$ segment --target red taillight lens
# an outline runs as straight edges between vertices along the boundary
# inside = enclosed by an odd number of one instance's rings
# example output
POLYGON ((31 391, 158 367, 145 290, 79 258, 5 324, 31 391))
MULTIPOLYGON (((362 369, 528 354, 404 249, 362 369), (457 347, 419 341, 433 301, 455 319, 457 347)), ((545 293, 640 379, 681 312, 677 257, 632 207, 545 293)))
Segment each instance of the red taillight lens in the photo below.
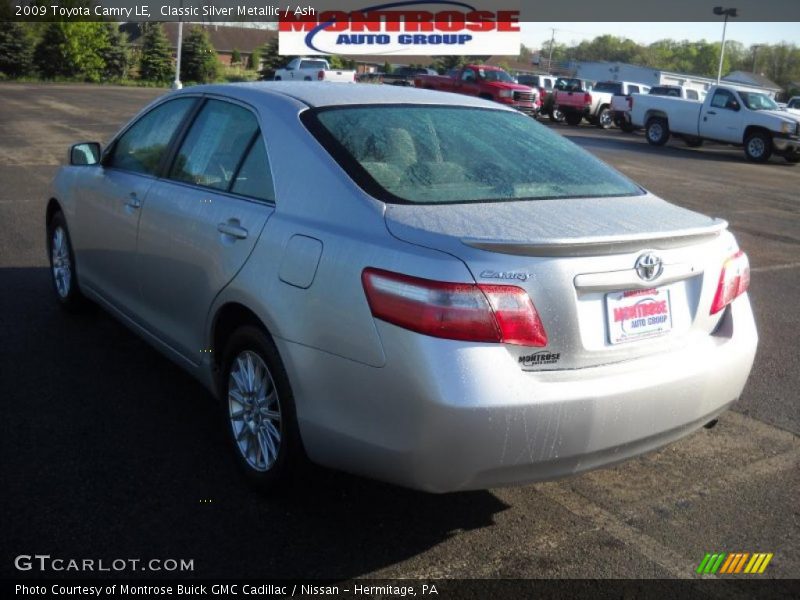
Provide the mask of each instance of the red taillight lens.
POLYGON ((374 317, 407 329, 435 337, 467 341, 504 343, 546 347, 547 337, 536 309, 525 291, 516 286, 466 284, 434 281, 367 267, 362 274, 362 281, 370 308, 374 317))
POLYGON ((587 93, 585 93, 584 99, 584 103, 587 105, 591 105, 592 101, 592 97, 591 94, 587 93))
POLYGON ((750 270, 748 256, 741 250, 727 259, 723 265, 716 293, 711 308, 710 314, 716 314, 730 304, 734 299, 747 291, 749 287, 750 277, 750 270))
POLYGON ((628 95, 627 100, 629 110, 632 110, 634 101, 633 97, 629 96, 628 95))
POLYGON ((325 71, 324 70, 320 70, 317 75, 317 80, 320 81, 324 80, 325 75, 325 71))

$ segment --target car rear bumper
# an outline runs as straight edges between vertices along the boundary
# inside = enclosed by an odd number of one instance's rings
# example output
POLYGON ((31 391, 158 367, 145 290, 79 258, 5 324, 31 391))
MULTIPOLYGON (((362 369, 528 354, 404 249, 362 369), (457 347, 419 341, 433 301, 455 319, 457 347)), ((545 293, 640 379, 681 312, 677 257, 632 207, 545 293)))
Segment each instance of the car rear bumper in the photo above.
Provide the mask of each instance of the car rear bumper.
POLYGON ((712 420, 739 397, 750 372, 758 339, 747 295, 736 300, 727 310, 717 333, 677 352, 585 369, 523 372, 502 346, 469 344, 421 336, 384 323, 377 323, 387 354, 386 367, 373 368, 303 346, 278 341, 296 395, 298 419, 305 447, 312 461, 433 493, 511 485, 557 478, 608 465, 669 444, 712 420))

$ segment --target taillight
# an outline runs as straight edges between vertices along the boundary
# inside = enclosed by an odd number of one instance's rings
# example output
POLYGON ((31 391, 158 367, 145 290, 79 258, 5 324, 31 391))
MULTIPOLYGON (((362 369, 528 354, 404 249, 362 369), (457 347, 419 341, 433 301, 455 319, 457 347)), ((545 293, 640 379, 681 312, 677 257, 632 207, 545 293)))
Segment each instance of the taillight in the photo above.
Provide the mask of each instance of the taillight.
POLYGON ((628 96, 626 99, 628 104, 628 109, 632 111, 634 100, 632 96, 628 96))
POLYGON ((740 250, 724 262, 715 296, 711 308, 710 314, 716 314, 727 306, 736 298, 747 291, 749 287, 750 277, 750 272, 749 261, 746 254, 740 250))
POLYGON ((320 70, 317 75, 317 80, 320 81, 324 80, 325 75, 325 71, 324 70, 320 70))
POLYGON ((590 93, 586 92, 584 96, 584 103, 587 105, 591 105, 592 101, 592 97, 590 93))
POLYGON ((372 314, 377 318, 407 329, 435 337, 466 341, 504 343, 519 345, 543 347, 547 345, 547 336, 538 314, 530 298, 521 287, 502 285, 482 285, 434 281, 367 267, 362 274, 362 282, 372 314))

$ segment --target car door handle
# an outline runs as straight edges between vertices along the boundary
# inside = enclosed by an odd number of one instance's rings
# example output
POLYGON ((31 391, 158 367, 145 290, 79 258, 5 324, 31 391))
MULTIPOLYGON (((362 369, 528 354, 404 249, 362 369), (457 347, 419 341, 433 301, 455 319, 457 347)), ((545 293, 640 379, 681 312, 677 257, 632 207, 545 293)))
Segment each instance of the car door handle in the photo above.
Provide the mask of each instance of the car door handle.
POLYGON ((716 112, 712 111, 707 111, 706 115, 716 115, 716 112))
POLYGON ((125 207, 126 206, 133 209, 139 209, 142 204, 140 200, 135 192, 131 192, 128 197, 128 199, 125 203, 125 207))
POLYGON ((229 222, 222 222, 218 224, 217 229, 220 233, 233 237, 237 239, 246 239, 248 236, 248 231, 244 228, 236 224, 229 222))

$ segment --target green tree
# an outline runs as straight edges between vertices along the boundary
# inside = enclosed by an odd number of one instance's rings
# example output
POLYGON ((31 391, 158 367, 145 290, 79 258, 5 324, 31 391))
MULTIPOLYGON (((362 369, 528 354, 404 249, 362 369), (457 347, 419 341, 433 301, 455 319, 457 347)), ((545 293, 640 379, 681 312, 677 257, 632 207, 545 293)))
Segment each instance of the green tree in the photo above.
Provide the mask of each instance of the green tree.
POLYGON ((387 74, 391 74, 393 70, 391 65, 387 60, 384 64, 383 68, 383 72, 387 74))
POLYGON ((219 60, 206 31, 200 27, 193 27, 184 39, 182 49, 182 63, 181 67, 182 79, 192 82, 205 83, 216 80, 219 70, 219 60))
POLYGON ((261 64, 261 50, 258 48, 254 48, 252 52, 248 58, 247 68, 253 70, 260 70, 261 64))
POLYGON ((0 21, 0 72, 10 77, 18 77, 28 75, 31 71, 33 60, 33 42, 26 27, 20 23, 12 21, 0 21))
POLYGON ((130 62, 129 51, 126 34, 120 31, 117 25, 113 23, 105 23, 107 44, 101 53, 104 63, 104 68, 103 75, 105 79, 123 79, 127 74, 130 62))
POLYGON ((234 64, 241 64, 242 62, 242 57, 240 52, 238 49, 234 48, 231 55, 231 63, 234 64))
POLYGON ((55 22, 48 24, 34 52, 34 63, 41 75, 46 78, 62 77, 75 78, 96 82, 101 80, 105 66, 103 54, 109 44, 104 23, 80 22, 55 22))
POLYGON ((172 79, 174 72, 172 53, 161 23, 150 23, 146 29, 143 38, 139 70, 139 75, 141 79, 154 82, 165 83, 172 79))
POLYGON ((282 67, 290 61, 293 57, 282 56, 278 54, 278 39, 275 37, 265 44, 261 52, 261 66, 260 75, 262 80, 272 80, 276 70, 282 67))
POLYGON ((452 69, 456 69, 461 67, 469 62, 468 56, 446 55, 444 56, 435 56, 434 59, 435 68, 441 73, 445 72, 452 69))

